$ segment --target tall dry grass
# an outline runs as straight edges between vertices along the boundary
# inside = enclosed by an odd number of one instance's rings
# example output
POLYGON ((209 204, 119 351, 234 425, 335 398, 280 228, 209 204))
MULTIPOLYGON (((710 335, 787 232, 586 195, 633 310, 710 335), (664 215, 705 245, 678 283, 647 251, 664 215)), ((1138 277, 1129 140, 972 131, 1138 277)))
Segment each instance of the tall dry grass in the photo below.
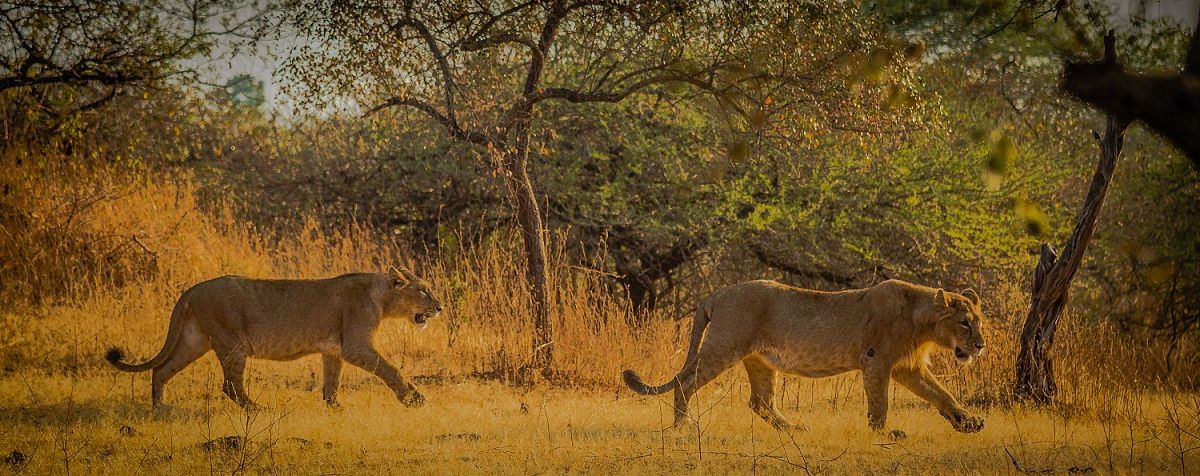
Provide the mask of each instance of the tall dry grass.
MULTIPOLYGON (((285 278, 319 278, 349 272, 382 270, 395 263, 406 263, 433 282, 447 304, 442 323, 420 332, 401 324, 385 326, 378 337, 379 347, 409 373, 442 378, 470 377, 512 379, 530 356, 531 329, 517 236, 498 234, 484 242, 416 256, 405 244, 360 226, 330 231, 298 210, 291 231, 263 229, 241 220, 230 202, 200 204, 195 184, 185 175, 158 174, 113 167, 80 167, 62 157, 9 157, 0 175, 8 191, 4 198, 0 257, 4 259, 0 319, 7 331, 0 338, 0 353, 9 368, 35 368, 42 372, 83 373, 105 365, 100 357, 109 345, 120 344, 143 359, 158 351, 174 301, 188 286, 224 274, 285 278)), ((565 377, 558 384, 618 388, 620 370, 633 367, 656 380, 667 379, 682 359, 687 329, 663 314, 635 331, 626 303, 613 295, 603 273, 566 262, 563 241, 551 239, 552 311, 556 325, 556 365, 565 377)), ((1191 376, 1200 375, 1194 367, 1176 369, 1173 379, 1166 375, 1157 343, 1123 334, 1108 325, 1089 322, 1081 316, 1069 316, 1062 322, 1055 348, 1062 401, 1094 409, 1116 392, 1192 383, 1191 376)), ((937 368, 954 392, 975 403, 997 403, 1007 399, 1023 308, 1028 298, 1017 281, 985 299, 992 316, 988 354, 972 366, 960 367, 939 356, 937 368)))
MULTIPOLYGON (((292 232, 267 231, 241 220, 228 202, 201 206, 195 186, 186 176, 131 180, 110 170, 96 171, 59 163, 30 163, 27 159, 18 167, 6 167, 2 179, 10 185, 0 253, 5 262, 3 323, 13 331, 0 338, 0 350, 11 364, 59 372, 80 372, 105 365, 100 358, 106 345, 121 344, 143 358, 157 352, 174 302, 185 289, 201 281, 228 274, 270 278, 317 278, 362 271, 381 271, 394 264, 407 264, 435 284, 447 305, 443 323, 418 333, 400 324, 386 326, 377 340, 381 348, 419 373, 449 376, 511 377, 529 359, 531 328, 516 237, 498 236, 486 242, 417 258, 406 245, 358 226, 332 231, 300 213, 292 232)), ((627 307, 604 290, 603 276, 582 267, 564 266, 562 248, 550 255, 555 281, 552 304, 557 326, 557 364, 582 385, 614 380, 623 365, 656 357, 667 361, 674 350, 675 325, 660 321, 634 334, 627 320, 627 307)))

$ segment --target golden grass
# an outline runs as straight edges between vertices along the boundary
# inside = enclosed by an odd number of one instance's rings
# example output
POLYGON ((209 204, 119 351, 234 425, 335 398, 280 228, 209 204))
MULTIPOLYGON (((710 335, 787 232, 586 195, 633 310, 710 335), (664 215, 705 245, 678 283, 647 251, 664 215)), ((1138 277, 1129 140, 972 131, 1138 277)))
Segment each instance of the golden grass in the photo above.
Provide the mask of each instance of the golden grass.
POLYGON ((747 389, 740 372, 732 372, 697 395, 698 420, 688 428, 670 431, 670 397, 641 398, 619 391, 583 391, 546 386, 523 388, 472 380, 423 385, 431 403, 422 409, 405 409, 372 377, 356 369, 347 370, 341 409, 327 409, 319 399, 319 384, 311 374, 318 360, 254 366, 249 390, 268 410, 247 416, 218 391, 219 367, 208 357, 171 383, 168 407, 154 414, 145 403, 145 377, 96 373, 83 378, 26 373, 0 381, 0 401, 4 402, 0 449, 20 451, 27 459, 13 467, 31 473, 237 472, 243 470, 274 473, 437 473, 446 474, 574 472, 819 472, 984 473, 1013 472, 1014 462, 1031 471, 1094 470, 1119 473, 1180 472, 1199 463, 1196 453, 1197 400, 1194 395, 1133 394, 1108 418, 1018 407, 979 409, 989 424, 979 435, 957 435, 941 417, 905 392, 895 392, 889 426, 907 431, 909 438, 895 442, 866 428, 863 401, 856 376, 817 380, 790 379, 780 408, 809 429, 787 433, 773 430, 746 409, 747 389), (1169 419, 1183 419, 1178 427, 1169 419))
POLYGON ((229 205, 200 206, 190 180, 117 180, 72 168, 27 165, 0 170, 14 190, 0 211, 8 214, 0 238, 5 304, 0 312, 0 455, 14 470, 34 472, 299 472, 303 473, 664 472, 976 472, 1084 468, 1120 472, 1182 471, 1200 464, 1200 400, 1195 393, 1167 390, 1192 383, 1197 370, 1187 366, 1167 379, 1154 345, 1072 317, 1065 318, 1056 346, 1062 406, 1033 410, 1006 402, 1024 296, 1016 283, 986 300, 996 319, 989 332, 989 353, 969 368, 937 362, 945 385, 989 420, 980 435, 956 435, 938 414, 903 390, 896 391, 889 426, 907 431, 909 438, 897 443, 867 430, 861 387, 856 374, 821 380, 788 378, 779 401, 786 415, 810 428, 790 435, 771 430, 745 407, 748 389, 742 371, 734 369, 699 395, 699 425, 685 431, 662 431, 670 420, 669 397, 637 398, 620 385, 620 370, 633 367, 654 382, 669 378, 682 360, 686 339, 670 319, 654 319, 646 329, 631 332, 625 305, 609 293, 601 275, 565 265, 561 252, 552 253, 552 305, 556 324, 556 366, 563 376, 550 384, 526 381, 514 371, 528 360, 530 331, 518 244, 507 237, 414 260, 405 247, 362 227, 330 232, 301 216, 296 232, 275 235, 240 222, 229 205), (103 350, 117 343, 140 360, 159 350, 172 304, 187 286, 224 273, 268 277, 324 277, 352 271, 379 270, 399 261, 412 265, 442 292, 448 310, 424 332, 402 322, 385 323, 377 340, 380 350, 423 388, 431 404, 418 410, 403 408, 375 379, 353 368, 345 371, 341 410, 328 410, 319 402, 319 359, 251 363, 250 392, 270 410, 248 418, 220 394, 215 359, 208 355, 168 384, 166 401, 175 408, 156 414, 148 410, 149 374, 118 374, 102 361, 103 350), (237 448, 205 450, 200 444, 229 435, 242 438, 237 448))

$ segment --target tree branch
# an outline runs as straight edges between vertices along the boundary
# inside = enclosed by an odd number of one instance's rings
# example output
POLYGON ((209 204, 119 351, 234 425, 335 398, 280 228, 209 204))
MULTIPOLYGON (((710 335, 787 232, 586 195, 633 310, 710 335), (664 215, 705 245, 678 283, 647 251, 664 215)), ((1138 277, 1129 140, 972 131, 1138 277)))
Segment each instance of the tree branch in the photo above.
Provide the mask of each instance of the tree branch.
POLYGON ((527 99, 525 107, 530 107, 533 103, 527 100, 535 94, 540 84, 545 65, 545 58, 551 44, 554 40, 561 22, 570 11, 564 7, 562 0, 555 0, 551 7, 546 21, 541 30, 536 47, 532 51, 530 64, 522 90, 523 96, 527 99))
POLYGON ((457 89, 447 57, 442 50, 427 26, 412 15, 411 8, 411 2, 406 2, 405 9, 406 18, 391 27, 393 31, 398 33, 401 28, 408 27, 413 28, 423 40, 434 59, 438 67, 442 80, 442 84, 444 92, 445 114, 438 114, 445 122, 453 134, 455 130, 462 131, 458 124, 454 106, 454 94, 457 89))
POLYGON ((107 73, 94 72, 88 73, 73 71, 64 71, 59 74, 51 76, 27 77, 12 76, 0 78, 0 91, 12 88, 53 84, 64 84, 71 83, 75 84, 91 82, 107 85, 117 85, 126 84, 147 79, 146 76, 135 74, 107 73))
POLYGON ((769 267, 781 270, 790 274, 808 278, 815 278, 823 280, 827 282, 844 286, 854 286, 856 281, 853 276, 841 275, 825 269, 818 269, 810 270, 802 269, 797 266, 784 262, 776 257, 770 255, 760 246, 753 243, 750 247, 751 252, 759 262, 769 267))
POLYGON ((537 50, 537 45, 528 39, 512 33, 499 33, 483 38, 463 41, 458 48, 462 51, 473 52, 510 43, 524 45, 532 51, 537 50))
MULTIPOLYGON (((478 41, 486 35, 497 22, 513 14, 534 4, 533 0, 514 6, 498 14, 493 15, 486 11, 482 12, 489 18, 477 29, 475 33, 465 38, 459 46, 462 47, 462 44, 478 41)), ((456 21, 460 18, 455 18, 451 23, 456 21)), ((528 44, 532 45, 531 40, 528 44)))
MULTIPOLYGON (((657 73, 633 82, 622 88, 610 90, 593 90, 583 91, 569 88, 557 87, 545 88, 538 93, 528 98, 531 104, 547 100, 562 100, 574 103, 599 102, 619 102, 631 95, 651 86, 668 82, 680 82, 687 83, 707 93, 718 94, 723 93, 710 82, 701 79, 699 74, 686 74, 669 71, 665 65, 643 69, 640 73, 657 73)), ((632 75, 627 75, 616 82, 622 82, 632 75)))
POLYGON ((1067 63, 1060 88, 1082 101, 1125 120, 1140 120, 1169 140, 1191 160, 1194 168, 1200 173, 1200 22, 1192 38, 1183 74, 1171 76, 1158 76, 1131 74, 1124 71, 1119 63, 1106 61, 1082 63, 1067 63))
POLYGON ((420 111, 446 128, 452 137, 482 146, 486 146, 492 142, 487 135, 464 129, 455 121, 443 114, 430 104, 415 98, 392 98, 372 108, 362 115, 364 117, 369 116, 379 111, 390 107, 399 106, 408 107, 420 111))

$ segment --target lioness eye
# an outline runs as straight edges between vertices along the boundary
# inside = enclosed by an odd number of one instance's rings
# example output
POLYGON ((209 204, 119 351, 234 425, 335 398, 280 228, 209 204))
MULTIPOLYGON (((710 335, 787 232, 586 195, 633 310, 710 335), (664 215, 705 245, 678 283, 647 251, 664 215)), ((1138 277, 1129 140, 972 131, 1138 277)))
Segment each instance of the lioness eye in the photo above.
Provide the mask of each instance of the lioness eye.
POLYGON ((960 324, 963 328, 970 328, 970 324, 969 321, 961 321, 960 324))

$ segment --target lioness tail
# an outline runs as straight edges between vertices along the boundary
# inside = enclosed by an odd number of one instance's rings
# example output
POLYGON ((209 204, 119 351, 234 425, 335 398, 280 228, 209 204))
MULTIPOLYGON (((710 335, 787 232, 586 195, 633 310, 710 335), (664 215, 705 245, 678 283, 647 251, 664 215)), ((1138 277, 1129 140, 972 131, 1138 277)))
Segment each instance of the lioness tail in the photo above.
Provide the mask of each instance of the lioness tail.
POLYGON ((660 386, 652 387, 647 384, 639 377, 635 371, 628 369, 622 372, 623 379, 627 386, 635 392, 641 395, 656 395, 661 394, 674 387, 674 380, 668 382, 660 386))
POLYGON ((169 358, 177 343, 182 333, 184 308, 186 308, 186 294, 177 303, 173 310, 164 344, 159 353, 148 361, 138 364, 131 364, 124 362, 124 352, 118 347, 112 347, 105 353, 105 358, 112 366, 121 371, 128 372, 141 372, 159 367, 169 358))
POLYGON ((694 370, 693 367, 698 356, 698 351, 706 328, 711 318, 707 300, 697 306, 693 321, 693 328, 687 355, 682 370, 673 378, 660 386, 651 386, 647 384, 631 369, 624 370, 622 374, 624 381, 629 388, 641 395, 658 395, 674 388, 685 374, 694 370))

